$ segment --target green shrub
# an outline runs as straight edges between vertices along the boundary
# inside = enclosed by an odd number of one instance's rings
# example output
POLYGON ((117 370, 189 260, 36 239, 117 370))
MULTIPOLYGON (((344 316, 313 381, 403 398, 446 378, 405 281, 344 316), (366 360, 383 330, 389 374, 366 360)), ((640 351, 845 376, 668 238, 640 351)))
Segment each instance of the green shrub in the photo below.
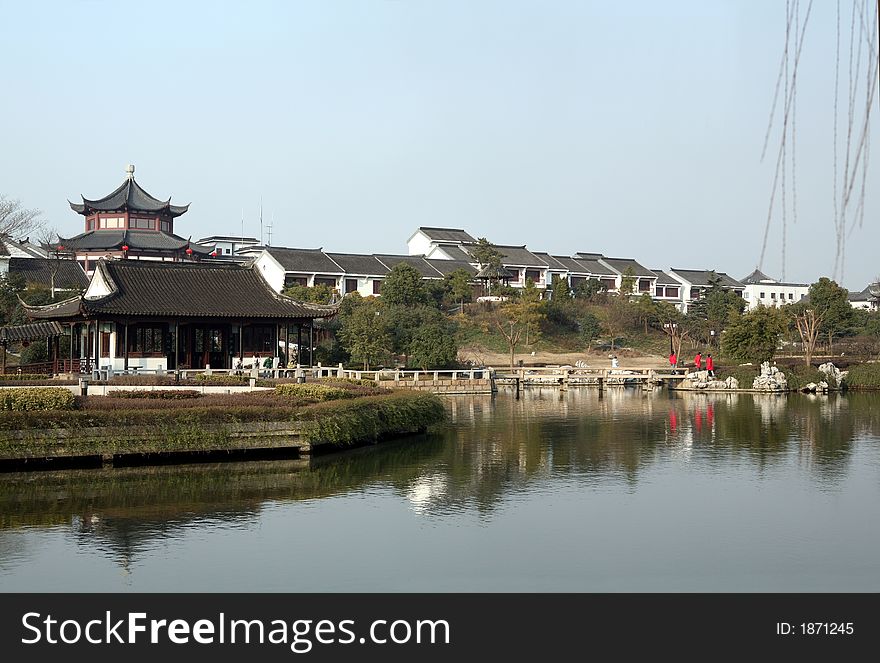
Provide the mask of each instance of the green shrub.
POLYGON ((355 396, 354 393, 343 388, 319 384, 301 384, 293 383, 291 384, 283 384, 276 386, 275 391, 279 396, 292 397, 318 402, 351 398, 355 396))
POLYGON ((72 410, 75 405, 75 399, 73 394, 70 390, 59 387, 24 387, 0 389, 0 410, 9 411, 34 411, 57 410, 72 410))
POLYGON ((250 377, 249 375, 205 374, 195 374, 195 380, 198 382, 216 385, 231 386, 235 386, 245 384, 249 384, 250 377))
POLYGON ((866 363, 850 367, 844 382, 847 388, 869 390, 880 389, 880 364, 876 363, 866 363))
POLYGON ((108 397, 130 399, 148 399, 179 400, 201 398, 203 394, 193 390, 121 390, 108 393, 108 397))
POLYGON ((16 373, 11 374, 4 374, 0 375, 0 381, 8 381, 31 380, 48 380, 52 378, 47 374, 38 374, 16 373))
POLYGON ((426 393, 397 393, 388 395, 356 400, 346 403, 318 404, 303 414, 305 421, 302 432, 303 438, 311 443, 327 443, 339 446, 347 446, 359 443, 375 442, 385 437, 422 431, 445 418, 445 409, 440 398, 435 395, 426 393))
POLYGON ((788 385, 791 390, 800 390, 810 383, 818 383, 824 380, 829 383, 829 386, 834 387, 833 380, 829 381, 826 375, 813 366, 800 365, 789 367, 779 367, 785 375, 788 385))
POLYGON ((756 366, 737 366, 725 366, 715 369, 716 379, 725 380, 729 377, 736 378, 741 389, 750 389, 755 379, 759 374, 759 368, 756 366))

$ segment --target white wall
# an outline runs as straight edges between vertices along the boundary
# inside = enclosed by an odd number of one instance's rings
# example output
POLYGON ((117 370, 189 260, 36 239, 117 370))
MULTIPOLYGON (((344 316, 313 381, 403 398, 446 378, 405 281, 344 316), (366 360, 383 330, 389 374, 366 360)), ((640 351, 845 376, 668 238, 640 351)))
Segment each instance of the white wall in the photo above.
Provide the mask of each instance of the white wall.
POLYGON ((267 251, 263 250, 255 262, 255 268, 267 282, 275 291, 280 293, 284 289, 285 274, 285 270, 267 251))
POLYGON ((809 293, 809 286, 786 285, 773 283, 759 283, 755 284, 747 284, 743 294, 749 311, 761 305, 768 307, 778 307, 789 304, 796 303, 809 293))
POLYGON ((432 241, 419 229, 407 242, 409 255, 427 255, 432 247, 432 241))

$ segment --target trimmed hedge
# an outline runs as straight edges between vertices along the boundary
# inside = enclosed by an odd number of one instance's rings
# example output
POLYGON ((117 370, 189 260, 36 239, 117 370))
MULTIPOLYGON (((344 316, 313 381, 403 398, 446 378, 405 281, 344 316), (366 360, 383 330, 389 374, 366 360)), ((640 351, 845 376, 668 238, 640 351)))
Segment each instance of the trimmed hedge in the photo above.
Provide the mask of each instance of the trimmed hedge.
POLYGON ((0 389, 0 410, 7 411, 36 411, 59 410, 72 410, 75 406, 75 397, 70 390, 58 387, 24 387, 12 389, 0 389))
POLYGON ((875 390, 880 389, 880 364, 876 363, 865 363, 850 367, 848 374, 844 380, 844 385, 848 388, 858 390, 875 390))
POLYGON ((329 401, 333 400, 353 398, 356 394, 341 387, 337 387, 319 384, 302 384, 292 383, 290 384, 283 384, 276 386, 275 393, 280 396, 299 398, 317 402, 329 401))
POLYGON ((201 373, 195 375, 196 382, 227 386, 245 385, 249 384, 250 376, 246 375, 210 374, 210 375, 201 373))
POLYGON ((429 426, 444 421, 446 413, 440 397, 429 393, 411 392, 386 395, 340 403, 325 403, 314 406, 304 413, 303 438, 313 444, 326 443, 338 446, 348 446, 359 443, 376 442, 386 437, 423 431, 429 426))
POLYGON ((47 380, 51 379, 51 376, 47 374, 37 374, 15 373, 9 374, 0 374, 0 381, 9 381, 32 380, 47 380))
POLYGON ((194 390, 121 390, 110 392, 107 397, 113 398, 134 399, 148 399, 179 400, 201 398, 203 394, 194 390))

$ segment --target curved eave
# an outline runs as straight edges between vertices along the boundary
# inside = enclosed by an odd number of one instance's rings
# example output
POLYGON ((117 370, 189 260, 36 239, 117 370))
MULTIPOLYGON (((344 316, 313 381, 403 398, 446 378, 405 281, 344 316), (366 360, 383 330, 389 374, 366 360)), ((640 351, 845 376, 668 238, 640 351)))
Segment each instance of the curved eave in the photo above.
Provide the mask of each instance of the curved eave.
POLYGON ((32 319, 54 319, 54 320, 80 317, 83 313, 83 300, 81 294, 65 300, 42 306, 36 306, 30 305, 19 299, 26 316, 32 319))

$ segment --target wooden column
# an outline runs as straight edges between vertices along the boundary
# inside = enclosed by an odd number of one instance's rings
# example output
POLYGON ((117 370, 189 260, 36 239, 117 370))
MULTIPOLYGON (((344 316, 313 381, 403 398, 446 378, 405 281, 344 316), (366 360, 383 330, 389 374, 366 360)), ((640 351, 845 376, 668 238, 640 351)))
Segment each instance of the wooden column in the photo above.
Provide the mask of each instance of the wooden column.
POLYGON ((179 321, 175 321, 175 328, 174 335, 175 333, 174 346, 175 370, 175 374, 180 370, 179 363, 179 352, 180 344, 179 325, 179 321))
POLYGON ((0 343, 0 347, 2 347, 2 354, 0 354, 1 359, 0 360, 0 374, 6 375, 7 350, 7 342, 4 338, 0 343))
POLYGON ((309 367, 312 367, 314 364, 313 357, 314 335, 314 326, 313 321, 309 321, 309 367))
POLYGON ((302 324, 297 322, 297 365, 302 364, 302 355, 301 351, 302 341, 302 324))
POLYGON ((124 325, 124 370, 128 371, 129 367, 129 336, 128 338, 129 324, 127 320, 124 325))
POLYGON ((70 361, 69 372, 73 374, 74 358, 74 339, 76 323, 70 323, 70 361))

